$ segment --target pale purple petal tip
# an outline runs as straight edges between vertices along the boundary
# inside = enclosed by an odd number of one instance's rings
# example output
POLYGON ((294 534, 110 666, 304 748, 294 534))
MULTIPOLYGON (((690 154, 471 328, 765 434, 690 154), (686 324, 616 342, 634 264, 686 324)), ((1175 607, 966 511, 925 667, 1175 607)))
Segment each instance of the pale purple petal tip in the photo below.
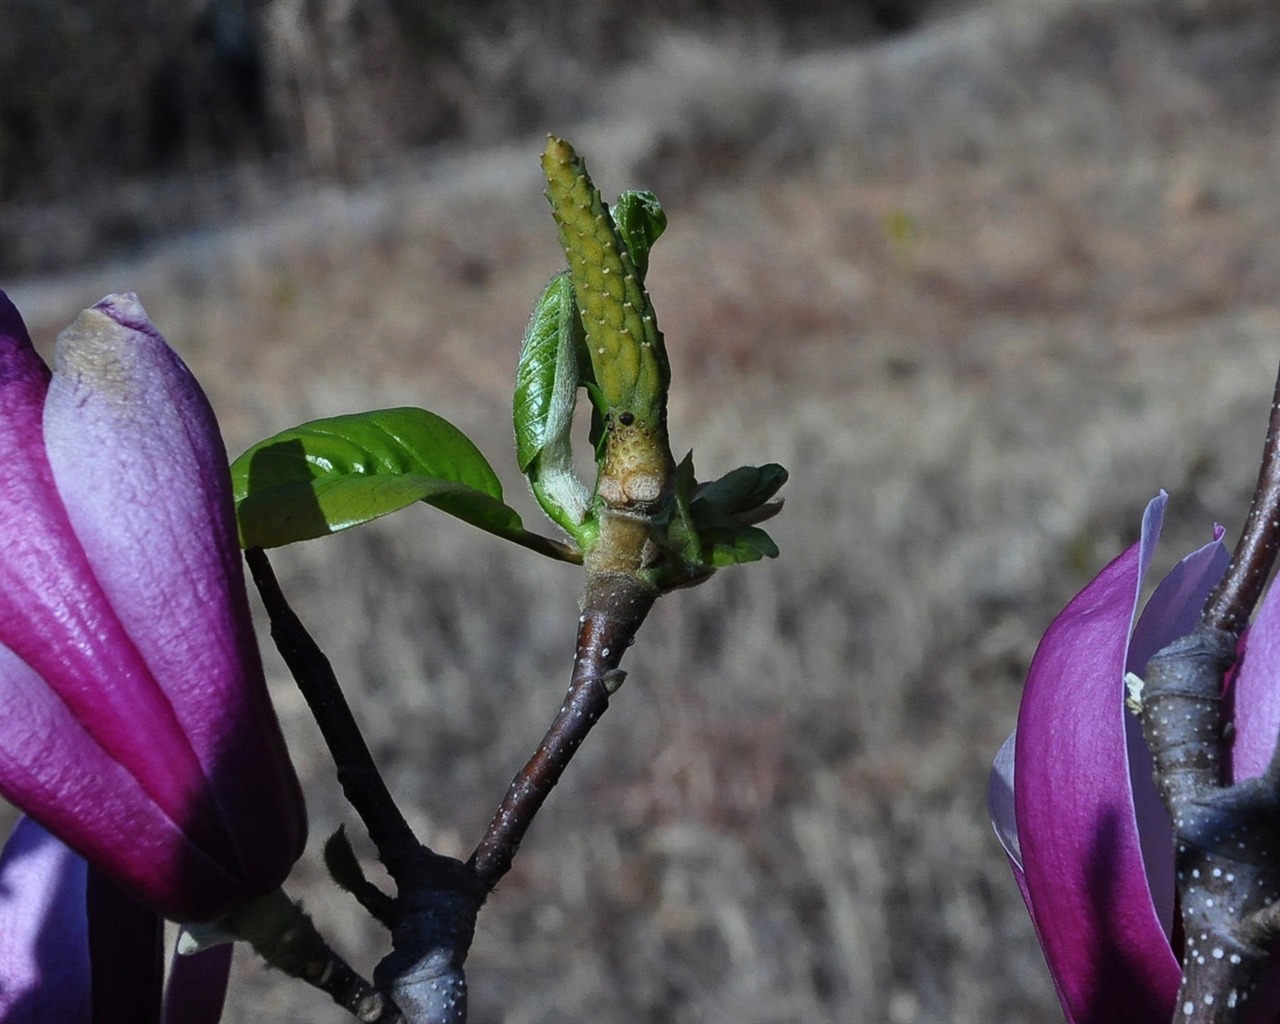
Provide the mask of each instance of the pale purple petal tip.
POLYGON ((1016 871, 1022 871, 1022 857, 1018 837, 1014 795, 1015 748, 1017 735, 1015 730, 1006 740, 996 755, 989 777, 988 794, 988 810, 997 836, 1016 871))
POLYGON ((127 292, 107 295, 92 306, 92 309, 102 311, 119 324, 132 330, 150 334, 159 338, 158 333, 152 324, 136 293, 127 292))
POLYGON ((1138 544, 1138 561, 1136 587, 1134 598, 1135 619, 1142 584, 1155 553, 1163 526, 1163 518, 1169 499, 1167 492, 1161 490, 1145 507, 1141 523, 1140 537, 1138 544))
POLYGON ((51 1021, 88 1024, 90 1018, 91 988, 85 901, 86 863, 32 820, 24 817, 18 824, 0 856, 0 1018, 8 1024, 34 1024, 51 1021))
POLYGON ((1191 631, 1197 623, 1206 599, 1225 571, 1229 560, 1229 553, 1222 542, 1224 533, 1221 527, 1215 527, 1213 540, 1182 559, 1160 583, 1148 601, 1134 630, 1130 645, 1127 670, 1141 674, 1151 656, 1167 644, 1191 631))

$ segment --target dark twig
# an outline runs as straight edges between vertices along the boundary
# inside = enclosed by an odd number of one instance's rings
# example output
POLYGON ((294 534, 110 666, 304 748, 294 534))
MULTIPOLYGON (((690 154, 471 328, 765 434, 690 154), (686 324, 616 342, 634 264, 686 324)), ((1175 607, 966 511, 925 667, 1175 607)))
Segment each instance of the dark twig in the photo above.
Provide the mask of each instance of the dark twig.
POLYGON ((1250 510, 1226 574, 1207 600, 1201 620, 1206 627, 1240 635, 1262 592, 1280 547, 1280 415, 1280 379, 1278 377, 1261 466, 1250 510))
POLYGON ((388 996, 373 987, 334 952, 316 929, 310 918, 282 890, 275 890, 234 910, 218 923, 248 944, 273 968, 304 981, 325 993, 364 1024, 406 1024, 404 1016, 388 996))
POLYGON ((563 703, 537 750, 516 776, 469 862, 484 892, 490 892, 509 869, 520 844, 533 819, 588 733, 607 709, 611 695, 620 685, 625 675, 618 666, 658 594, 632 576, 620 574, 589 575, 570 685, 563 703))
POLYGON ((345 796, 362 819, 385 865, 395 874, 391 866, 420 845, 387 788, 333 672, 330 663, 286 601, 264 550, 250 547, 244 555, 271 622, 271 635, 313 714, 332 755, 345 796))
POLYGON ((1225 675, 1235 660, 1239 638, 1261 595, 1280 545, 1280 385, 1278 380, 1260 473, 1250 512, 1224 578, 1210 595, 1196 630, 1159 651, 1147 664, 1142 701, 1143 732, 1153 757, 1159 789, 1174 826, 1176 876, 1185 942, 1183 973, 1174 1019, 1181 1024, 1235 1024, 1244 1018, 1246 1006, 1268 960, 1277 933, 1276 902, 1280 893, 1280 760, 1276 754, 1264 776, 1232 785, 1225 771, 1228 747, 1224 739, 1223 690, 1225 675))
POLYGON ((363 1024, 406 1024, 406 1019, 399 1008, 390 997, 373 986, 325 944, 322 955, 303 964, 296 971, 268 959, 269 965, 304 981, 328 995, 338 1005, 344 1008, 363 1024))
POLYGON ((418 842, 384 783, 328 661, 286 601, 263 550, 248 549, 245 556, 270 618, 273 638, 310 707, 333 756, 344 793, 364 823, 399 893, 394 898, 378 892, 363 877, 344 840, 328 845, 329 866, 340 865, 334 877, 352 891, 363 906, 391 931, 393 950, 375 970, 376 990, 324 947, 334 966, 321 971, 289 972, 325 988, 316 978, 332 978, 366 999, 367 1011, 394 1015, 363 1017, 353 1009, 359 1019, 382 1022, 404 1020, 412 1024, 462 1024, 466 1018, 466 980, 463 968, 484 894, 468 864, 437 854, 418 842))

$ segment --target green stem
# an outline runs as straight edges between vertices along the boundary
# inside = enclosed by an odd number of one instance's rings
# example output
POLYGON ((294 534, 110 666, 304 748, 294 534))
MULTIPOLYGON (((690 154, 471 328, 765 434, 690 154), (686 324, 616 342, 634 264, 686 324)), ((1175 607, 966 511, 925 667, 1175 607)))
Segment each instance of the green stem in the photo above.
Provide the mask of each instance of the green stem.
POLYGON ((538 553, 566 563, 581 565, 583 561, 583 553, 576 547, 526 530, 517 535, 510 535, 510 539, 519 545, 538 553))

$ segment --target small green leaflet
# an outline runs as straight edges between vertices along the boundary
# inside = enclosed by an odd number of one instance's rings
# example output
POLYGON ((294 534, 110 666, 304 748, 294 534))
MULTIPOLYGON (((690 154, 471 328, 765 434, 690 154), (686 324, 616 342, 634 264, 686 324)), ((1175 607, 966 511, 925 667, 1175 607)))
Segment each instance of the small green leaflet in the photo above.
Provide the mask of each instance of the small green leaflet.
POLYGON ((729 519, 703 519, 695 516, 699 539, 702 543, 704 564, 714 569, 736 564, 758 560, 763 557, 775 558, 780 554, 776 544, 764 530, 729 519))
POLYGON ((760 466, 743 466, 714 481, 697 485, 689 505, 689 514, 703 549, 703 556, 709 566, 718 567, 779 555, 778 548, 770 536, 754 524, 772 517, 781 509, 782 501, 769 502, 786 482, 789 473, 777 463, 760 466))
POLYGON ((741 467, 712 482, 695 484, 691 452, 677 467, 675 508, 669 534, 686 562, 712 569, 778 555, 777 546, 766 532, 753 524, 771 517, 781 508, 781 501, 767 504, 787 480, 787 471, 777 464, 741 467))
POLYGON ((651 192, 643 190, 632 190, 621 193, 611 211, 617 229, 625 244, 640 281, 643 283, 647 273, 650 248, 667 227, 667 218, 656 196, 651 192))
POLYGON ((252 446, 231 464, 233 487, 242 546, 273 547, 327 535, 362 524, 422 500, 497 536, 525 543, 528 537, 517 513, 503 503, 501 485, 488 462, 463 433, 439 416, 421 409, 396 408, 315 420, 281 432, 252 446))
POLYGON ((766 505, 788 480, 788 473, 782 466, 770 463, 760 467, 750 466, 739 467, 717 480, 697 485, 692 496, 692 505, 696 516, 698 504, 703 504, 724 514, 744 517, 754 523, 774 515, 779 507, 766 505))

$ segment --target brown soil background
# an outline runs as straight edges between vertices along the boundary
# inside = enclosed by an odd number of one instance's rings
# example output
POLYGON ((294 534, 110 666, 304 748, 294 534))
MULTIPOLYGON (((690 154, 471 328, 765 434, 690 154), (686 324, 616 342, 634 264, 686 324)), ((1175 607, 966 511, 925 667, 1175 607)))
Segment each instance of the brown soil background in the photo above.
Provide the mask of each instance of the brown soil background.
MULTIPOLYGON (((561 259, 537 174, 542 132, 571 138, 605 193, 650 186, 665 200, 672 224, 654 251, 649 283, 674 365, 672 436, 709 477, 745 462, 779 461, 791 469, 776 561, 735 569, 661 602, 628 659, 629 680, 536 823, 510 875, 483 912, 469 965, 473 1022, 1041 1022, 1060 1014, 1034 936, 985 815, 989 760, 1013 724, 1025 666, 1054 612, 1135 534, 1143 504, 1162 486, 1173 496, 1160 569, 1207 535, 1215 519, 1238 528, 1256 468, 1280 342, 1280 23, 1265 4, 996 0, 940 13, 915 32, 851 49, 790 53, 752 34, 663 33, 640 60, 593 84, 598 117, 537 125, 509 145, 438 151, 358 189, 292 187, 255 218, 155 244, 129 261, 6 284, 42 346, 81 308, 109 290, 133 289, 209 390, 232 451, 301 419, 379 406, 422 404, 474 434, 528 520, 537 518, 510 456, 509 392, 527 311, 561 259)), ((576 575, 423 508, 276 556, 286 589, 333 659, 391 784, 420 835, 439 851, 464 857, 559 703, 573 648, 576 575)), ((319 847, 341 822, 353 830, 316 731, 273 651, 270 680, 308 796, 312 841, 290 884, 342 952, 367 973, 385 949, 379 934, 323 877, 319 847)), ((239 955, 227 1021, 346 1021, 325 999, 239 955)))

